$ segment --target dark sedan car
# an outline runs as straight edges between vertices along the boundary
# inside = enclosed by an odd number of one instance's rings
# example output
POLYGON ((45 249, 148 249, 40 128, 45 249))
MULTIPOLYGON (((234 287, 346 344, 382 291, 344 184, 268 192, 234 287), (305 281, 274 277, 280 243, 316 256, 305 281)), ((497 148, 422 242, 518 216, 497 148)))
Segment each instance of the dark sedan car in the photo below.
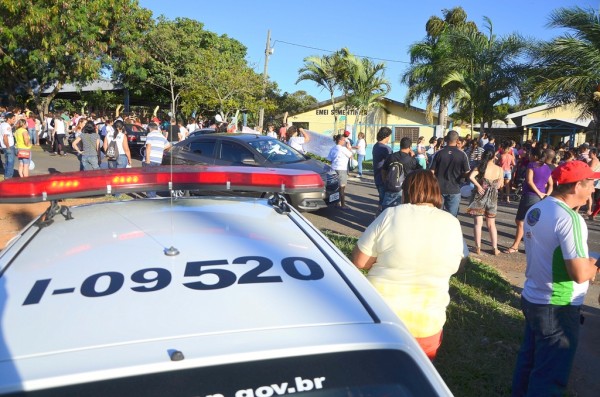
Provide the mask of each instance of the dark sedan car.
POLYGON ((277 139, 255 134, 230 134, 214 133, 212 134, 198 134, 174 145, 169 156, 165 156, 164 164, 170 163, 172 158, 172 164, 190 165, 199 164, 205 165, 240 166, 249 166, 275 168, 282 168, 313 171, 319 174, 325 183, 325 190, 306 193, 289 194, 288 198, 295 207, 304 211, 315 211, 339 200, 339 183, 336 173, 327 165, 319 161, 309 158, 277 139))
POLYGON ((148 131, 140 125, 132 124, 125 124, 128 142, 130 150, 135 153, 139 151, 142 156, 145 148, 146 138, 148 131))

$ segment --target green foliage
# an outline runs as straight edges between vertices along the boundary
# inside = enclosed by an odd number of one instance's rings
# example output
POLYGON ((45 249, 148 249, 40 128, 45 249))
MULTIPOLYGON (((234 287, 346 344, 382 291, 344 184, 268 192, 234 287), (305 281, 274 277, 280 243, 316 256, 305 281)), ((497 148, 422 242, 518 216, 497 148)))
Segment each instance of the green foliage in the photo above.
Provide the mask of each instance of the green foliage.
POLYGON ((225 118, 232 116, 239 110, 247 109, 249 113, 257 113, 260 106, 263 89, 263 76, 254 71, 239 54, 225 51, 220 53, 214 49, 201 50, 202 62, 195 63, 190 67, 189 88, 183 96, 189 106, 195 107, 202 105, 209 109, 215 109, 211 112, 218 112, 225 118))
POLYGON ((487 35, 477 31, 461 29, 453 29, 448 37, 450 45, 459 55, 446 62, 451 69, 442 82, 442 86, 448 89, 454 93, 454 103, 461 109, 470 111, 471 117, 471 125, 475 119, 488 123, 490 129, 492 121, 498 116, 496 105, 501 101, 517 95, 518 87, 525 77, 526 67, 520 61, 528 44, 519 36, 514 34, 499 38, 493 34, 492 24, 490 20, 485 17, 487 35))
MULTIPOLYGON (((566 33, 548 42, 542 43, 532 51, 532 59, 537 61, 531 75, 531 80, 534 87, 534 97, 545 99, 556 105, 575 103, 582 109, 582 116, 593 116, 596 120, 600 120, 600 17, 595 9, 575 7, 556 9, 550 16, 550 26, 567 29, 566 33)), ((596 142, 598 142, 598 128, 596 127, 596 142)))
POLYGON ((101 69, 109 62, 108 55, 112 51, 126 46, 130 39, 140 32, 139 28, 145 24, 150 15, 148 11, 140 9, 136 0, 93 0, 82 2, 43 0, 32 2, 5 0, 0 0, 0 18, 2 22, 0 29, 0 74, 5 82, 9 82, 8 91, 13 91, 17 87, 24 87, 28 97, 32 98, 41 113, 45 113, 49 103, 64 84, 68 82, 83 84, 98 77, 101 69), (55 90, 46 98, 42 98, 40 94, 44 90, 53 86, 55 90))
POLYGON ((425 99, 427 103, 426 108, 427 123, 433 124, 433 108, 437 105, 439 109, 438 116, 438 124, 445 125, 444 116, 447 112, 447 104, 453 93, 450 87, 443 87, 443 81, 454 69, 449 67, 448 61, 460 55, 459 51, 450 44, 449 35, 455 30, 462 30, 468 32, 477 31, 476 25, 467 21, 465 11, 460 7, 456 7, 450 10, 443 9, 444 19, 434 16, 430 17, 426 24, 427 35, 422 41, 412 44, 409 49, 411 64, 401 78, 401 82, 408 85, 406 101, 409 105, 413 100, 425 99))
POLYGON ((523 317, 519 309, 519 297, 510 284, 498 274, 496 270, 480 262, 471 260, 463 272, 452 277, 450 291, 451 296, 446 325, 444 327, 444 340, 438 354, 435 365, 449 387, 456 395, 467 396, 502 396, 509 395, 513 369, 523 333, 523 317))

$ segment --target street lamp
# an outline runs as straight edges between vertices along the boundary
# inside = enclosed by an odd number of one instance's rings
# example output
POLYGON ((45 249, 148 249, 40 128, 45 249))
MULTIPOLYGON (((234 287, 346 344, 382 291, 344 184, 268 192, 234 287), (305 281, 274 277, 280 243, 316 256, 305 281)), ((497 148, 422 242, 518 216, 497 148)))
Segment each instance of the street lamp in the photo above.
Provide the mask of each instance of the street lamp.
MULTIPOLYGON (((273 54, 274 50, 270 45, 270 30, 268 30, 266 45, 265 54, 265 59, 263 75, 263 93, 262 102, 266 101, 266 86, 268 75, 268 67, 269 55, 273 54)), ((264 107, 261 107, 259 111, 259 124, 262 128, 264 119, 264 107)))

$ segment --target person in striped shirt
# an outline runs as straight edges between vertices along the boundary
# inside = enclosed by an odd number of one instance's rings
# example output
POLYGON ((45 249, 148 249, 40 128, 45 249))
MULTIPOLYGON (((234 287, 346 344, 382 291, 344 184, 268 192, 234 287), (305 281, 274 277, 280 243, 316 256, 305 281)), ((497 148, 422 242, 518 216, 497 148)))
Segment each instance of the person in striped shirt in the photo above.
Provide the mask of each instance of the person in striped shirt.
MULTIPOLYGON (((147 134, 144 158, 142 164, 144 166, 160 166, 162 163, 164 151, 169 149, 172 146, 159 129, 158 125, 154 122, 150 122, 148 125, 149 133, 147 134)), ((150 198, 156 197, 156 192, 149 191, 146 195, 150 198)))

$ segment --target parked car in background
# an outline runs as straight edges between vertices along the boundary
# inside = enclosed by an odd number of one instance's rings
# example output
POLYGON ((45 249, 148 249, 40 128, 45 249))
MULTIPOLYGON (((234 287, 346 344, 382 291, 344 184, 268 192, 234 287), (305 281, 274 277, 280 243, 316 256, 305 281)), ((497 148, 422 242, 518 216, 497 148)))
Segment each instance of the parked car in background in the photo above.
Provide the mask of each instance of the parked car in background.
POLYGON ((146 139, 148 132, 148 130, 136 124, 125 124, 125 127, 129 146, 132 153, 140 153, 143 157, 143 153, 145 150, 146 139))
POLYGON ((196 136, 208 134, 212 134, 217 133, 217 130, 214 128, 203 128, 191 132, 189 133, 188 138, 190 138, 196 136))
POLYGON ((319 173, 326 187, 317 191, 292 194, 286 196, 296 208, 305 211, 314 211, 325 207, 339 200, 339 183, 337 175, 330 166, 319 161, 308 157, 280 141, 270 137, 253 134, 234 134, 213 133, 209 134, 196 134, 181 142, 174 145, 168 156, 164 156, 163 164, 241 166, 279 168, 311 171, 319 173))

